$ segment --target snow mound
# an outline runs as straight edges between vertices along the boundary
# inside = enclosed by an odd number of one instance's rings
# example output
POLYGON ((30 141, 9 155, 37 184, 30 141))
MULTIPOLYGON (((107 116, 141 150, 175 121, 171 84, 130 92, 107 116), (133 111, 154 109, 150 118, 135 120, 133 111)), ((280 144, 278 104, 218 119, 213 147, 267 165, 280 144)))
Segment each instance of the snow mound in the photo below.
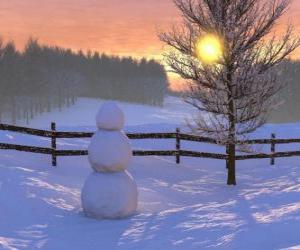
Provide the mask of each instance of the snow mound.
POLYGON ((126 171, 122 171, 122 172, 106 174, 107 173, 92 173, 87 179, 82 190, 81 196, 83 211, 87 216, 99 219, 113 219, 126 217, 131 215, 135 213, 137 206, 137 201, 138 195, 137 186, 131 175, 126 171))
POLYGON ((91 165, 93 169, 97 172, 116 172, 125 170, 128 166, 132 157, 132 152, 129 141, 128 137, 122 132, 118 131, 114 131, 98 130, 93 136, 90 144, 88 150, 88 158, 91 165))
POLYGON ((124 126, 125 120, 123 111, 120 108, 115 102, 109 101, 110 102, 105 102, 101 107, 96 116, 96 122, 97 126, 99 129, 110 130, 121 130, 124 126))

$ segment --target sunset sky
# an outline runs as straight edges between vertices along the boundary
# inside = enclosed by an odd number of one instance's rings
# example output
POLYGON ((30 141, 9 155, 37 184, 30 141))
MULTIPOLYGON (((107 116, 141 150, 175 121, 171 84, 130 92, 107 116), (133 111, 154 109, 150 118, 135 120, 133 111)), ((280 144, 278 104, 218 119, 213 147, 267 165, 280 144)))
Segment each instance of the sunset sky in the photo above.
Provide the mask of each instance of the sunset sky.
MULTIPOLYGON (((126 55, 159 59, 162 51, 162 45, 157 38, 157 31, 161 29, 166 29, 180 17, 171 0, 0 0, 0 16, 1 28, 0 33, 4 40, 14 40, 18 48, 22 49, 27 39, 31 36, 38 39, 42 43, 70 48, 77 50, 81 49, 86 51, 88 49, 109 54, 126 55)), ((292 7, 288 16, 300 32, 300 0, 294 0, 292 7)))

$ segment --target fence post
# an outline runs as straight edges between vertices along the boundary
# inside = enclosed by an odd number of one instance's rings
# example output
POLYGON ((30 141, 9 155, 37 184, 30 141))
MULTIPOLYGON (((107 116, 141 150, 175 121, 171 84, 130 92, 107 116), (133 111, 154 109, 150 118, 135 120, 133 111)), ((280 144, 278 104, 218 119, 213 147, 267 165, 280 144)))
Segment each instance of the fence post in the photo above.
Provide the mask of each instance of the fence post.
POLYGON ((176 163, 179 164, 180 164, 180 129, 178 128, 176 128, 176 152, 177 150, 176 155, 176 163))
MULTIPOLYGON (((271 141, 272 139, 271 146, 271 154, 275 154, 276 146, 275 142, 274 140, 276 139, 276 135, 277 134, 273 133, 271 135, 271 141)), ((273 157, 271 157, 270 163, 271 165, 275 165, 275 158, 273 157)))
POLYGON ((55 136, 56 128, 56 124, 57 123, 53 122, 51 124, 51 132, 52 130, 51 139, 52 155, 52 166, 55 167, 57 166, 57 162, 56 149, 56 134, 55 136))

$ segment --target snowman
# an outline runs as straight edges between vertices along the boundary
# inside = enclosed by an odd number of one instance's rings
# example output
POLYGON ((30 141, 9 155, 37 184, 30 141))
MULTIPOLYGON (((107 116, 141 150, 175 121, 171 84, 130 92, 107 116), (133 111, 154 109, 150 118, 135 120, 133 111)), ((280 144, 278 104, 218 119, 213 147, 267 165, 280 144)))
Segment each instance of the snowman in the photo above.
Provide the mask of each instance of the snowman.
POLYGON ((96 122, 98 129, 92 138, 88 150, 88 159, 92 168, 94 171, 86 180, 82 190, 81 196, 83 211, 87 216, 99 219, 113 219, 126 217, 131 215, 136 211, 138 194, 137 190, 137 186, 133 178, 127 170, 126 170, 132 157, 132 152, 129 140, 122 130, 124 126, 124 115, 121 109, 113 102, 106 102, 101 107, 96 117, 96 122))

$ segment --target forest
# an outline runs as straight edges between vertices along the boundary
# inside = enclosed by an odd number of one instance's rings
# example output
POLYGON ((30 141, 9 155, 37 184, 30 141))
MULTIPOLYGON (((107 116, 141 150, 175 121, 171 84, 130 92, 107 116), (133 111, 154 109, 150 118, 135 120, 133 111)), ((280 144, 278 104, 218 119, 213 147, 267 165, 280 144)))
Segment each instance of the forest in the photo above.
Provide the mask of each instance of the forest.
POLYGON ((38 114, 45 112, 49 112, 55 108, 60 110, 64 107, 69 106, 75 103, 78 97, 89 97, 105 99, 109 99, 153 105, 162 105, 164 97, 168 90, 168 79, 164 67, 156 61, 143 59, 139 60, 128 57, 121 58, 116 56, 110 56, 89 51, 85 53, 81 51, 75 52, 71 50, 55 46, 41 45, 36 39, 29 39, 23 51, 17 51, 15 44, 11 41, 6 43, 0 41, 0 122, 4 122, 16 124, 19 119, 28 122, 38 114))
POLYGON ((271 115, 270 114, 269 122, 278 123, 299 122, 300 120, 300 87, 300 60, 285 60, 280 66, 278 73, 278 80, 283 83, 281 91, 277 94, 277 101, 278 105, 271 115))

